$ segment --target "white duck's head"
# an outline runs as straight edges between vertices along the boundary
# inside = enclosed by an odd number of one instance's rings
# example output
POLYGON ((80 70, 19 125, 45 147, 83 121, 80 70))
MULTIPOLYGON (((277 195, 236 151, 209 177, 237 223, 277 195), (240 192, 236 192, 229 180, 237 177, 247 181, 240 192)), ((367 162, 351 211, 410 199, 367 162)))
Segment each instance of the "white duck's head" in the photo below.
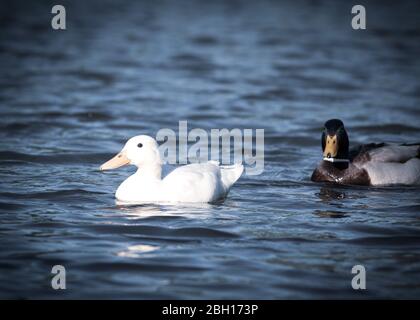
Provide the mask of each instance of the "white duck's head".
POLYGON ((138 167, 149 166, 161 166, 162 163, 158 147, 156 140, 149 136, 145 135, 141 135, 130 138, 126 143, 122 150, 118 154, 108 161, 101 165, 100 170, 108 170, 117 168, 126 165, 130 164, 134 165, 138 167))

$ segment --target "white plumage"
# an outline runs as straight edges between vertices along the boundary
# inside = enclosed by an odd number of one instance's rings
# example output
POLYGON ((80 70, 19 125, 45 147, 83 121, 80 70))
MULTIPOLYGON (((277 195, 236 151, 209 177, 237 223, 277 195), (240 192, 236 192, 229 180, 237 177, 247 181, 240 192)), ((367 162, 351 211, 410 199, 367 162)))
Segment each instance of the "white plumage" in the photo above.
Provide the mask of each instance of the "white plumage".
POLYGON ((113 169, 125 164, 132 164, 138 167, 137 172, 132 175, 123 182, 118 188, 115 195, 119 202, 138 203, 156 203, 177 202, 202 203, 213 202, 223 198, 227 195, 232 185, 238 180, 242 173, 244 168, 241 164, 237 164, 230 166, 220 166, 218 162, 212 161, 182 166, 175 169, 162 179, 162 163, 157 144, 155 140, 149 136, 141 135, 130 139, 119 154, 101 166, 101 170, 113 169))

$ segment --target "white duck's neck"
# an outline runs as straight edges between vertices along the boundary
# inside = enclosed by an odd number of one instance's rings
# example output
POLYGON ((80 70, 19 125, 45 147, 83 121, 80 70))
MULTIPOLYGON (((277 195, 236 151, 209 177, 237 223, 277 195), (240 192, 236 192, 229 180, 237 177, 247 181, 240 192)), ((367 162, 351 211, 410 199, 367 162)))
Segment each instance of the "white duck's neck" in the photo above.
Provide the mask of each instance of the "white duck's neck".
POLYGON ((161 180, 161 176, 162 170, 161 165, 157 163, 153 163, 155 164, 151 164, 143 165, 137 169, 136 173, 133 175, 137 178, 135 179, 148 180, 156 180, 160 181, 161 180))

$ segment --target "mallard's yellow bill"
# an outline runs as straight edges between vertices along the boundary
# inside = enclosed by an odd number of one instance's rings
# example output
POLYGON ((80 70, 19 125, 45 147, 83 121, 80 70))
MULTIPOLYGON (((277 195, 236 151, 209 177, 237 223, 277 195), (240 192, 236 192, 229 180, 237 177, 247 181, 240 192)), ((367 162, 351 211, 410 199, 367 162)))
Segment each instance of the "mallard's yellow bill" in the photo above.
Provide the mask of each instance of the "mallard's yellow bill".
POLYGON ((327 135, 326 139, 325 148, 323 154, 323 155, 325 158, 329 158, 336 157, 338 152, 338 143, 336 135, 332 136, 327 135))

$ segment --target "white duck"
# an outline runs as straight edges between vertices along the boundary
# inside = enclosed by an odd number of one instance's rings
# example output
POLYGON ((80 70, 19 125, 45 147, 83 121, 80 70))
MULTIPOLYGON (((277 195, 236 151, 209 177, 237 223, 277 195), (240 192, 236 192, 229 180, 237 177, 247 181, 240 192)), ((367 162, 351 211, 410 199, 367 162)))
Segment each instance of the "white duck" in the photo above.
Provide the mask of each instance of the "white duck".
POLYGON ((139 135, 128 140, 121 152, 101 166, 99 170, 107 170, 114 169, 129 164, 137 166, 138 170, 121 184, 118 188, 115 195, 118 201, 132 203, 192 202, 199 203, 213 202, 223 198, 227 195, 231 187, 240 177, 244 169, 241 163, 230 166, 219 166, 218 162, 214 161, 203 163, 191 164, 179 167, 174 170, 162 179, 162 162, 158 148, 158 144, 152 137, 144 135, 139 135))

